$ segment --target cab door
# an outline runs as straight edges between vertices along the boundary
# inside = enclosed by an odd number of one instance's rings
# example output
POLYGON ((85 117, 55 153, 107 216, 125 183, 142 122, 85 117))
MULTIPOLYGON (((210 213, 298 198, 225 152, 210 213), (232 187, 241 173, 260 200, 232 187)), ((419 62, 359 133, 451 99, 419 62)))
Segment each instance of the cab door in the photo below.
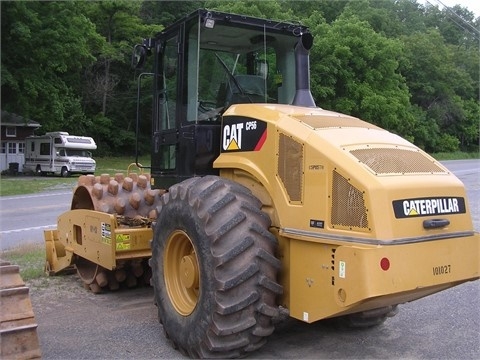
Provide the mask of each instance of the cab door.
POLYGON ((178 125, 180 116, 178 107, 180 75, 179 68, 179 57, 180 39, 179 30, 165 36, 164 40, 156 44, 156 52, 153 108, 153 126, 152 157, 151 161, 152 167, 152 174, 155 180, 153 188, 167 188, 177 182, 178 170, 177 156, 178 150, 178 125))
MULTIPOLYGON (((172 185, 194 176, 203 176, 209 174, 218 174, 218 170, 213 168, 213 162, 219 153, 220 145, 220 118, 219 114, 214 119, 199 115, 199 77, 200 37, 199 18, 194 17, 169 31, 161 34, 155 39, 154 92, 153 106, 152 167, 152 188, 168 188, 172 185)), ((206 74, 202 72, 202 80, 206 74)), ((213 69, 207 68, 207 73, 213 69)))

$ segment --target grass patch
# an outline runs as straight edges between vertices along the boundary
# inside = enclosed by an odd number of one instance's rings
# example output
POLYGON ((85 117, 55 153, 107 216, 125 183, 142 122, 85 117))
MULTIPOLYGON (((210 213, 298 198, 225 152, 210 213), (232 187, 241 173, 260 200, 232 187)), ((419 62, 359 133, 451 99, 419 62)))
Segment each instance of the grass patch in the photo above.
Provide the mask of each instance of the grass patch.
POLYGON ((469 153, 465 152, 455 152, 451 153, 435 153, 431 154, 431 156, 440 161, 447 160, 454 160, 473 159, 479 159, 480 157, 480 152, 473 152, 469 153))
MULTIPOLYGON (((72 190, 78 180, 78 176, 74 176, 67 178, 63 178, 56 176, 10 176, 0 175, 0 196, 7 196, 29 194, 52 190, 63 189, 72 190)), ((96 158, 97 165, 95 175, 108 174, 113 175, 120 172, 127 174, 127 170, 130 164, 136 162, 134 157, 108 157, 104 158, 96 158)), ((143 157, 139 159, 139 163, 146 166, 150 165, 150 157, 143 157)), ((131 166, 129 171, 140 173, 142 172, 135 166, 131 166)), ((149 172, 149 169, 145 169, 145 172, 149 172)))
POLYGON ((25 245, 11 250, 3 251, 0 256, 4 260, 8 261, 12 264, 20 266, 20 274, 25 282, 26 281, 37 279, 46 276, 44 272, 44 267, 46 259, 45 254, 45 248, 43 244, 38 244, 34 245, 25 245))
POLYGON ((13 177, 6 177, 2 175, 0 178, 0 196, 6 196, 27 194, 64 188, 74 189, 73 188, 77 181, 78 177, 67 178, 45 177, 25 177, 21 176, 13 177))
MULTIPOLYGON (((139 173, 141 172, 135 165, 135 157, 105 157, 103 158, 95 158, 97 164, 96 169, 96 175, 105 174, 113 174, 121 172, 126 174, 128 169, 130 164, 134 164, 129 169, 131 172, 135 172, 139 173)), ((146 166, 150 166, 150 157, 142 157, 138 160, 141 165, 146 166)), ((144 172, 149 172, 149 169, 145 169, 144 172)))

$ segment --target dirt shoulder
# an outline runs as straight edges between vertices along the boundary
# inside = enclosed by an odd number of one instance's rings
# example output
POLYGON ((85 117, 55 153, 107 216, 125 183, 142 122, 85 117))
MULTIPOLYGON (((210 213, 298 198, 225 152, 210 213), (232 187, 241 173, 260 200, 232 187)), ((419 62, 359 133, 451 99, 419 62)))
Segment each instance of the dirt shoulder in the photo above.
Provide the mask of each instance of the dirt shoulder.
POLYGON ((95 295, 84 288, 81 281, 76 275, 45 277, 29 282, 30 295, 38 327, 37 332, 39 337, 43 359, 124 359, 129 358, 144 359, 161 358, 180 359, 184 358, 167 343, 163 335, 162 326, 158 323, 156 308, 153 302, 153 288, 147 287, 95 295))

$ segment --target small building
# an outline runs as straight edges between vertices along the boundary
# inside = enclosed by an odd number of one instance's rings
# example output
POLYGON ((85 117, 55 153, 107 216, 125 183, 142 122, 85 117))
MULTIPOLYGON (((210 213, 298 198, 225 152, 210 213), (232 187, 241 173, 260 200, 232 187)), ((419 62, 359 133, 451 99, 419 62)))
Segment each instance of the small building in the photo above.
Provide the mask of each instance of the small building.
POLYGON ((41 126, 39 123, 15 114, 2 110, 0 124, 1 130, 0 165, 0 172, 9 169, 11 165, 9 164, 18 164, 17 170, 23 169, 25 148, 25 138, 34 134, 34 131, 41 126))

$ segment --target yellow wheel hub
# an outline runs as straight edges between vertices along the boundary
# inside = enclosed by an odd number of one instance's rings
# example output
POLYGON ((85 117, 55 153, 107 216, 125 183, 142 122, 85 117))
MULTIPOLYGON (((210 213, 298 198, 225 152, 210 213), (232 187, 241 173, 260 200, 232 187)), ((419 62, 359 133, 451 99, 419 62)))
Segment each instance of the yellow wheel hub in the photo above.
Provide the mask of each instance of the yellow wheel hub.
POLYGON ((196 253, 192 243, 188 235, 184 231, 177 230, 172 233, 168 239, 165 252, 164 265, 164 273, 166 286, 171 303, 179 314, 186 316, 192 313, 195 308, 198 301, 199 293, 200 275, 196 253))

